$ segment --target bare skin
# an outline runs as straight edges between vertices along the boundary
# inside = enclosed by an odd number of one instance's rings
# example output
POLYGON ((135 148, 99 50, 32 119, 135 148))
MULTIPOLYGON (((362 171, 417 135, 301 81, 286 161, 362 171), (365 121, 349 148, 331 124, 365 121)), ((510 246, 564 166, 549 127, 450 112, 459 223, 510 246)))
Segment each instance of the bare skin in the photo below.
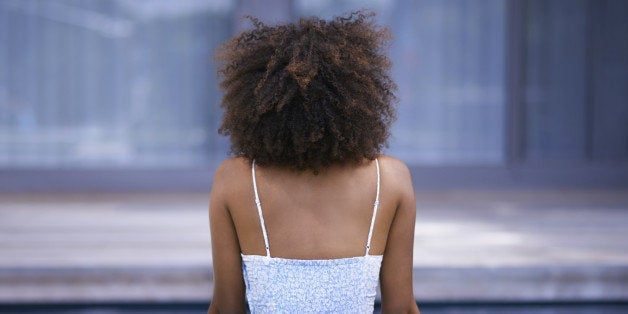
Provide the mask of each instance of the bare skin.
MULTIPOLYGON (((269 240, 271 256, 298 259, 328 259, 363 256, 372 214, 376 191, 376 170, 374 161, 366 160, 361 164, 356 166, 333 166, 315 176, 312 172, 296 173, 285 169, 256 166, 256 178, 269 240)), ((210 221, 214 274, 214 293, 208 313, 245 313, 246 306, 241 254, 266 255, 261 228, 254 199, 250 160, 243 158, 231 158, 223 162, 216 171, 210 197, 210 221)), ((407 165, 395 158, 380 154, 380 204, 376 217, 369 255, 384 255, 380 272, 382 313, 419 313, 414 297, 412 284, 413 248, 416 207, 411 177, 407 165)))

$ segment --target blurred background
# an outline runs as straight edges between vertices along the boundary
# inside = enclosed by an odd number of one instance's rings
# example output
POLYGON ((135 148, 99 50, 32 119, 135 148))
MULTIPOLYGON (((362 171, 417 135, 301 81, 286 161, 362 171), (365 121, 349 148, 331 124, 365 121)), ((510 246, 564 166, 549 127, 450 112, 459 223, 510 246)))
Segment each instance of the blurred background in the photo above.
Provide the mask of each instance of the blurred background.
POLYGON ((296 21, 302 15, 329 18, 363 8, 377 12, 376 22, 390 27, 395 39, 388 52, 393 62, 392 74, 399 87, 398 118, 386 153, 399 157, 411 167, 417 198, 417 225, 415 247, 415 295, 423 313, 628 313, 628 141, 628 0, 77 0, 0 0, 0 312, 23 313, 204 313, 211 298, 211 251, 207 216, 208 196, 214 169, 228 154, 228 139, 216 134, 221 115, 213 52, 220 43, 250 26, 242 16, 249 13, 269 23, 296 21))

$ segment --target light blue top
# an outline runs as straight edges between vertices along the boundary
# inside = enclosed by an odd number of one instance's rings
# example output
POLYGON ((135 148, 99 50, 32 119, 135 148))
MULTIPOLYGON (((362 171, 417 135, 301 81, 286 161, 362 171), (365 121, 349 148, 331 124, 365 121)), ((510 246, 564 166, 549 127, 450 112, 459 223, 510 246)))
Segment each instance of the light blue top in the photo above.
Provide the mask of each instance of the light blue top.
POLYGON ((320 260, 306 260, 271 257, 265 225, 255 177, 255 161, 252 162, 252 174, 255 199, 265 244, 266 256, 241 254, 243 263, 242 267, 246 290, 246 295, 251 313, 372 313, 374 309, 374 302, 383 255, 370 255, 369 252, 374 223, 379 203, 380 175, 378 160, 375 158, 377 171, 377 189, 371 222, 366 243, 365 256, 320 260))

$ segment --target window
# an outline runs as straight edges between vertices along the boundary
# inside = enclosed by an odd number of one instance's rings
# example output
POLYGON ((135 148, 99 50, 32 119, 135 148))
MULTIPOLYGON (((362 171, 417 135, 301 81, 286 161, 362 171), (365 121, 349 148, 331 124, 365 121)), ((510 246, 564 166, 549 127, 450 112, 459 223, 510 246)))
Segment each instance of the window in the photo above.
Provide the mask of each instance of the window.
POLYGON ((215 81, 216 75, 211 59, 216 46, 233 34, 233 1, 163 0, 140 1, 130 0, 104 1, 5 1, 0 2, 0 123, 0 168, 174 168, 206 165, 213 158, 225 156, 225 141, 216 137, 219 93, 215 81))

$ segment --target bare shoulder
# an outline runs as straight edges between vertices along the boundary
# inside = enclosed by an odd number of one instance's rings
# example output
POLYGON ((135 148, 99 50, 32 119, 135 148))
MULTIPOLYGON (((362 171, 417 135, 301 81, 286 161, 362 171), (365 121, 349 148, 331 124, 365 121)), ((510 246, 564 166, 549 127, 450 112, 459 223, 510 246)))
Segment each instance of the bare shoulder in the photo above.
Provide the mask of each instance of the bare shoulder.
POLYGON ((401 160, 395 157, 388 155, 384 155, 382 154, 378 156, 378 160, 385 165, 386 169, 396 175, 406 176, 410 176, 410 172, 408 166, 401 160))
POLYGON ((393 185, 397 188, 405 188, 412 187, 412 182, 411 175, 410 171, 408 167, 404 162, 399 159, 392 156, 386 155, 379 155, 378 160, 380 161, 382 169, 382 175, 393 180, 388 181, 395 184, 393 185))
POLYGON ((386 189, 388 193, 396 199, 397 207, 403 204, 409 203, 413 203, 415 196, 411 173, 407 165, 399 159, 388 155, 380 155, 378 158, 380 164, 383 188, 386 189))
POLYGON ((214 178, 227 179, 231 177, 235 174, 241 173, 246 169, 250 170, 251 165, 249 160, 243 157, 234 157, 223 160, 217 167, 214 178))
POLYGON ((212 194, 227 196, 230 194, 237 193, 239 188, 245 184, 247 184, 250 176, 250 169, 251 165, 248 159, 241 157, 232 157, 234 158, 229 158, 221 162, 216 169, 213 179, 212 188, 212 194))

